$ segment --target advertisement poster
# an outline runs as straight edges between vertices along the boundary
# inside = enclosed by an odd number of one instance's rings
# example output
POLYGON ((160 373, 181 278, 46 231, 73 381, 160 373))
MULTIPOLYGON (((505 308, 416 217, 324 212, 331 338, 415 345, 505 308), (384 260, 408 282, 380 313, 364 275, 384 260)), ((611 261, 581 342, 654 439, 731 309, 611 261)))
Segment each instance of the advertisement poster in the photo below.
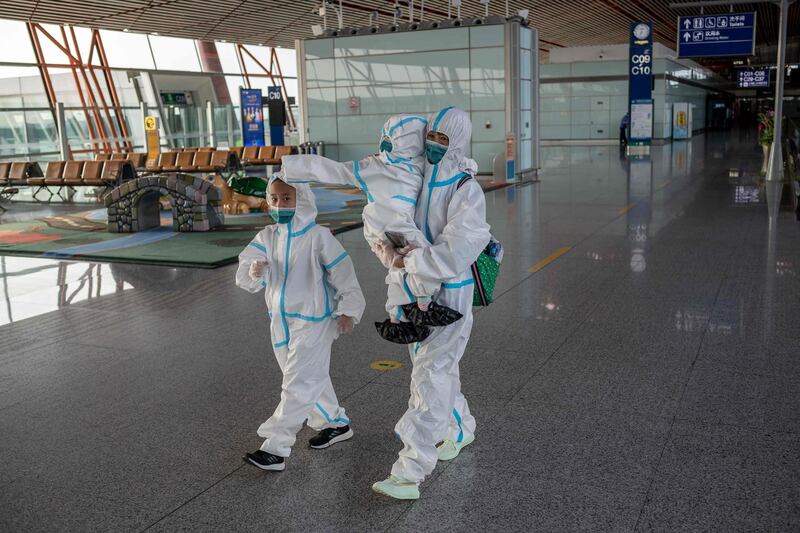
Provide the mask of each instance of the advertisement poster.
POLYGON ((630 138, 631 141, 637 141, 649 143, 652 137, 653 121, 653 104, 651 100, 650 102, 631 103, 630 138))
POLYGON ((673 131, 672 138, 678 140, 690 138, 689 123, 690 125, 689 108, 689 103, 673 103, 673 131))
POLYGON ((262 91, 259 89, 245 89, 240 89, 241 117, 243 140, 243 146, 264 146, 264 120, 262 106, 262 91))

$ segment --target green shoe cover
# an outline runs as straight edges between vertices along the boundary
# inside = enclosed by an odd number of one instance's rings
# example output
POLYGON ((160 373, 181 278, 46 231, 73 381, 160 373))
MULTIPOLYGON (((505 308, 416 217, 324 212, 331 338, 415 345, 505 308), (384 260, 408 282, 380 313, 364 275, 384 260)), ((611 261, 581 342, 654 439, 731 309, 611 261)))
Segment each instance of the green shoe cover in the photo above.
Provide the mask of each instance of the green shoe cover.
POLYGON ((458 456, 462 448, 470 444, 474 441, 474 435, 468 435, 461 443, 455 443, 454 441, 448 440, 443 441, 437 448, 438 452, 438 459, 442 461, 448 461, 453 459, 458 456))
POLYGON ((396 499, 407 500, 411 500, 418 499, 420 495, 418 485, 414 483, 405 482, 394 476, 390 475, 386 480, 377 482, 372 485, 372 490, 376 492, 396 499))

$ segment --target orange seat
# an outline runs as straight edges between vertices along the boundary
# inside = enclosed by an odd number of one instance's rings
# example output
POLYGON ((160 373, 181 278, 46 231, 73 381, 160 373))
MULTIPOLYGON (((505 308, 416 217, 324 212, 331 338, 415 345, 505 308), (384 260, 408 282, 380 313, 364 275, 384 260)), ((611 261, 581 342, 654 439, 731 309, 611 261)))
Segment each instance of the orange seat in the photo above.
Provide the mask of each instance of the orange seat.
POLYGON ((127 153, 127 158, 132 164, 136 168, 141 168, 145 166, 145 162, 146 154, 142 153, 132 153, 127 153))
POLYGON ((127 154, 123 152, 115 152, 111 154, 110 159, 113 160, 124 160, 127 158, 127 154))
POLYGON ((244 147, 240 146, 235 146, 237 147, 232 147, 228 149, 233 153, 241 160, 243 156, 243 153, 244 147))
POLYGON ((107 184, 101 179, 104 163, 104 161, 88 161, 84 163, 81 176, 82 185, 97 186, 104 186, 107 184))
POLYGON ((170 165, 164 165, 162 168, 163 171, 168 172, 175 172, 179 171, 181 167, 188 167, 192 165, 195 153, 191 151, 185 151, 177 153, 177 157, 174 164, 170 165))
POLYGON ((228 167, 230 152, 229 150, 218 150, 213 153, 209 162, 206 166, 201 166, 197 169, 202 172, 216 172, 224 169, 228 167))
POLYGON ((101 181, 105 184, 119 183, 121 181, 123 166, 130 163, 124 160, 111 160, 104 162, 101 178, 101 181))
POLYGON ((40 179, 41 181, 40 185, 44 184, 42 172, 38 165, 39 164, 28 162, 12 162, 8 177, 7 184, 12 185, 29 185, 28 179, 40 179))
POLYGON ((96 154, 95 155, 95 161, 104 161, 110 159, 110 154, 106 153, 98 153, 96 154))
POLYGON ((206 146, 208 147, 201 147, 196 150, 199 152, 212 152, 216 150, 216 147, 212 147, 206 146))
POLYGON ((258 161, 262 164, 266 164, 270 160, 273 158, 276 148, 277 147, 271 146, 265 146, 260 148, 258 157, 258 161))
POLYGON ((191 172, 196 172, 202 168, 208 167, 212 156, 212 152, 203 151, 199 151, 194 153, 194 157, 191 165, 180 166, 180 171, 191 172))
POLYGON ((264 162, 267 164, 276 165, 281 163, 281 160, 284 155, 290 155, 293 150, 293 146, 276 146, 275 149, 274 155, 269 159, 264 162))
POLYGON ((59 186, 63 184, 62 176, 66 162, 64 161, 50 161, 48 164, 43 178, 30 178, 27 182, 33 185, 38 185, 42 184, 47 185, 59 186))
POLYGON ((81 175, 85 161, 80 161, 72 160, 66 162, 62 176, 63 184, 68 186, 79 185, 83 185, 81 175))
POLYGON ((171 151, 169 152, 164 152, 159 155, 158 161, 155 167, 147 168, 150 170, 160 171, 167 167, 174 167, 177 158, 178 152, 171 151))
POLYGON ((5 184, 8 180, 9 175, 12 163, 10 162, 2 162, 0 165, 0 184, 5 184))
POLYGON ((243 149, 242 159, 243 163, 247 164, 251 164, 251 161, 257 160, 259 148, 258 146, 248 146, 243 149))

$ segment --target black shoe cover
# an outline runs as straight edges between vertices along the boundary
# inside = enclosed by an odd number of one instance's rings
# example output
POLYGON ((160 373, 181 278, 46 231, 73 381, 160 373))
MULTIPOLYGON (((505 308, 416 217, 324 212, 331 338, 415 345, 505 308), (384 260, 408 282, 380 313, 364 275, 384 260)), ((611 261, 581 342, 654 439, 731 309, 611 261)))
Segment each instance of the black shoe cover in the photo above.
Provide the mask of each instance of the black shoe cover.
POLYGON ((405 316, 414 324, 418 326, 447 326, 461 319, 464 316, 459 312, 448 307, 431 302, 427 311, 420 310, 417 304, 407 304, 402 306, 405 316))
POLYGON ((429 336, 431 332, 430 328, 422 326, 415 325, 409 322, 393 323, 388 319, 382 322, 375 322, 376 329, 382 338, 388 341, 399 344, 410 344, 423 341, 429 336))

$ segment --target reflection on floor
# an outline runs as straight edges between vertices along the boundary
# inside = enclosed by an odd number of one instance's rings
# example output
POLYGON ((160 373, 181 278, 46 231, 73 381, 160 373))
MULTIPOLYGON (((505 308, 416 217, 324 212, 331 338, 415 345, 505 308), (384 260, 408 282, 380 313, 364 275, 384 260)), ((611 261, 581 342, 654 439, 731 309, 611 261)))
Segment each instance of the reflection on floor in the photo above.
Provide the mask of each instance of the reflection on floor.
POLYGON ((270 352, 263 299, 233 287, 233 267, 209 270, 89 264, 2 257, 0 355, 0 442, 5 466, 0 481, 0 529, 7 531, 70 530, 334 531, 419 530, 794 530, 800 528, 797 489, 800 485, 800 298, 800 228, 790 212, 768 212, 765 190, 758 185, 761 151, 730 136, 714 135, 654 148, 650 160, 627 162, 611 147, 546 147, 541 183, 487 193, 488 221, 507 249, 494 305, 477 311, 472 339, 462 364, 462 383, 479 423, 477 440, 451 463, 440 465, 422 487, 422 498, 414 503, 388 501, 370 492, 369 483, 385 477, 400 447, 392 428, 407 404, 410 363, 402 349, 382 342, 368 324, 382 317, 383 271, 356 230, 338 236, 353 257, 369 306, 362 326, 334 345, 331 373, 340 398, 353 420, 356 438, 323 451, 307 449, 310 430, 302 430, 285 473, 265 474, 241 463, 240 455, 260 444, 254 430, 272 411, 280 394, 280 374, 270 352))

